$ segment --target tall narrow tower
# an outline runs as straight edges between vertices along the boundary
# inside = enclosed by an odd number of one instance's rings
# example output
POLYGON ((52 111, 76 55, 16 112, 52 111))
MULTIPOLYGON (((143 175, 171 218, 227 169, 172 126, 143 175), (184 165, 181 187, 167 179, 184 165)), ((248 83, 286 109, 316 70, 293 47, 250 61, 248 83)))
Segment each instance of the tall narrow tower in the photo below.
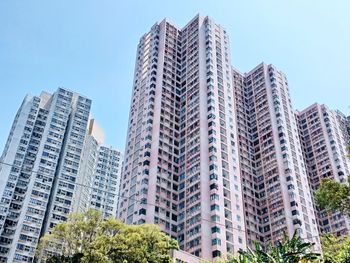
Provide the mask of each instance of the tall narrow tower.
POLYGON ((122 166, 122 153, 110 146, 104 145, 104 135, 103 131, 94 119, 90 119, 89 124, 88 133, 85 139, 80 166, 78 173, 78 184, 76 188, 77 193, 74 202, 74 212, 83 212, 91 208, 101 211, 103 217, 115 217, 117 208, 120 177, 122 166))
POLYGON ((241 174, 243 182, 243 188, 246 226, 248 245, 252 246, 252 241, 257 241, 266 246, 270 243, 274 243, 281 239, 286 232, 291 237, 296 230, 301 237, 315 243, 315 248, 320 251, 320 245, 311 194, 301 148, 295 115, 291 102, 286 76, 272 65, 262 63, 248 73, 242 74, 233 69, 233 83, 235 94, 237 113, 241 174))
POLYGON ((239 170, 234 103, 231 73, 231 66, 228 36, 223 28, 207 17, 196 16, 182 30, 167 20, 156 24, 140 40, 138 47, 126 145, 124 167, 121 180, 118 216, 127 223, 157 223, 170 235, 178 239, 180 248, 205 259, 210 259, 232 253, 245 248, 246 244, 241 183, 239 170))

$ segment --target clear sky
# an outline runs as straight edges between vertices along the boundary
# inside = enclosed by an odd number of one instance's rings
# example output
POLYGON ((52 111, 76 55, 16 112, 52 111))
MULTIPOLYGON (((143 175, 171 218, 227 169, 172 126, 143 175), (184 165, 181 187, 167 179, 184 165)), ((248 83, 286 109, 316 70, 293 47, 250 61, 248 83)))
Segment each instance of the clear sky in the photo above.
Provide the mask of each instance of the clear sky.
POLYGON ((324 103, 345 113, 350 114, 350 28, 350 1, 300 0, 185 0, 163 1, 141 0, 137 1, 125 0, 70 0, 46 1, 0 0, 0 151, 2 151, 14 117, 25 95, 30 93, 39 95, 42 90, 53 92, 60 86, 79 92, 93 100, 92 113, 105 131, 107 143, 124 150, 136 50, 139 37, 150 29, 155 22, 167 17, 181 27, 197 14, 208 15, 226 28, 230 38, 233 65, 241 71, 248 71, 262 61, 274 64, 287 74, 293 101, 296 109, 301 109, 315 102, 324 103))

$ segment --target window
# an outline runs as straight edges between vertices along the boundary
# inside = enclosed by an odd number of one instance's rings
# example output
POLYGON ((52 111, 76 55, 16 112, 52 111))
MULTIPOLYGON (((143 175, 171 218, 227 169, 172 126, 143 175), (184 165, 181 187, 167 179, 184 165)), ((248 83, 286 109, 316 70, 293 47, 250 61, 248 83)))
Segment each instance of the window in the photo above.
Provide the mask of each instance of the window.
POLYGON ((143 208, 139 210, 139 215, 146 215, 146 209, 143 208))
POLYGON ((219 238, 216 238, 212 239, 212 245, 221 245, 221 240, 219 238))
POLYGON ((211 200, 219 200, 219 195, 217 194, 212 194, 210 197, 211 200))
POLYGON ((214 233, 220 233, 220 228, 216 226, 215 226, 211 228, 211 232, 214 233))
POLYGON ((217 250, 216 250, 212 252, 212 256, 213 258, 218 257, 222 256, 221 255, 221 251, 217 250))
POLYGON ((214 216, 211 216, 211 220, 214 222, 216 222, 220 221, 220 216, 216 215, 212 215, 214 216))
POLYGON ((217 210, 218 212, 220 209, 219 205, 215 204, 214 204, 212 205, 211 206, 211 211, 217 210))

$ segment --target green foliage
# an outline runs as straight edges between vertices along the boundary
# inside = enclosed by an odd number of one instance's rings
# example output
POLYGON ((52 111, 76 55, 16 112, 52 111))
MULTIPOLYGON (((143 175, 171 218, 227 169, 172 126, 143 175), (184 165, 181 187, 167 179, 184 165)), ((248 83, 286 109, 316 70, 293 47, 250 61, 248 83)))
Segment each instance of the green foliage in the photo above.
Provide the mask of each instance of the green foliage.
POLYGON ((126 225, 116 219, 110 218, 104 220, 99 212, 95 210, 89 210, 88 212, 80 214, 71 214, 68 221, 55 226, 51 233, 46 235, 41 239, 37 254, 47 263, 92 263, 96 262, 107 263, 144 263, 148 262, 153 263, 163 263, 172 262, 170 254, 170 250, 178 248, 177 242, 162 232, 158 226, 154 225, 126 225))
POLYGON ((350 263, 350 237, 335 237, 334 235, 330 234, 326 234, 321 237, 321 241, 323 253, 323 258, 325 263, 350 263))
POLYGON ((318 259, 320 256, 320 254, 312 252, 313 243, 305 242, 299 237, 299 235, 295 232, 290 240, 286 234, 281 242, 279 242, 277 246, 270 246, 269 249, 271 255, 276 261, 271 262, 291 262, 289 263, 304 261, 312 261, 318 259))
POLYGON ((104 235, 97 238, 93 244, 94 249, 92 258, 93 262, 141 262, 163 262, 161 263, 172 262, 169 252, 172 249, 177 249, 177 242, 161 232, 158 226, 154 225, 134 225, 130 226, 125 226, 123 230, 117 235, 104 235))
POLYGON ((339 256, 339 262, 342 263, 350 263, 350 242, 347 242, 344 246, 344 247, 339 256))
POLYGON ((316 191, 315 196, 317 204, 322 208, 333 211, 339 211, 346 215, 350 215, 350 184, 344 184, 328 179, 322 181, 320 188, 316 191))
POLYGON ((312 252, 313 243, 304 242, 295 232, 293 236, 290 240, 286 234, 282 241, 275 246, 270 245, 265 252, 258 242, 255 246, 255 250, 248 249, 248 251, 240 251, 238 257, 233 257, 227 260, 226 263, 286 263, 315 262, 319 262, 321 255, 317 253, 312 252))
POLYGON ((326 235, 321 236, 321 242, 323 254, 324 261, 327 263, 337 263, 339 260, 339 254, 343 245, 335 236, 330 234, 326 234, 326 235))

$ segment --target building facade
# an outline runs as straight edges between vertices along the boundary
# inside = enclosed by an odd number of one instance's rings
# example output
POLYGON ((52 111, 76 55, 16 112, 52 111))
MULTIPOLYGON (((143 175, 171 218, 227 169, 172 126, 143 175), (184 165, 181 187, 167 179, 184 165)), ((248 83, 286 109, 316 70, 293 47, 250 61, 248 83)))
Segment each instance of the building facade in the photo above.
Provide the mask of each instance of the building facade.
POLYGON ((80 193, 76 195, 74 212, 83 212, 89 209, 95 209, 101 211, 103 217, 116 217, 116 213, 117 209, 120 177, 122 166, 123 157, 121 152, 110 146, 104 146, 104 133, 94 119, 90 119, 89 124, 88 133, 85 140, 82 156, 80 168, 78 172, 78 178, 80 185, 77 186, 77 191, 80 193))
MULTIPOLYGON (((317 190, 321 183, 322 179, 329 178, 342 183, 346 183, 350 175, 350 163, 346 155, 347 140, 343 125, 339 120, 339 113, 329 109, 327 106, 315 103, 302 111, 297 113, 300 135, 310 184, 313 191, 317 190)), ((324 210, 320 210, 315 204, 317 211, 317 219, 320 231, 323 233, 331 233, 339 236, 344 235, 348 235, 350 230, 350 222, 348 217, 344 216, 340 212, 334 213, 328 212, 324 210)))
POLYGON ((180 250, 174 250, 170 252, 172 253, 171 254, 173 259, 176 263, 200 263, 204 260, 191 254, 187 252, 180 250))
POLYGON ((0 193, 1 197, 0 208, 0 262, 32 262, 39 237, 59 222, 66 220, 68 215, 72 210, 75 185, 84 141, 91 104, 91 100, 65 89, 59 88, 53 95, 44 92, 39 96, 26 96, 16 116, 1 159, 0 168, 0 193))
POLYGON ((89 125, 88 133, 85 139, 78 173, 76 191, 76 196, 73 205, 73 212, 79 213, 87 211, 90 207, 90 200, 92 196, 93 187, 94 181, 94 175, 96 170, 96 166, 98 158, 99 146, 103 139, 102 134, 101 137, 92 134, 92 131, 97 129, 97 125, 93 125, 94 122, 90 120, 89 125))
POLYGON ((263 245, 273 244, 282 238, 285 232, 291 237, 296 230, 301 237, 315 243, 315 250, 320 250, 320 242, 308 179, 298 132, 298 128, 289 93, 288 82, 285 75, 274 66, 262 63, 249 72, 243 74, 233 68, 232 72, 233 78, 234 96, 236 101, 238 135, 243 193, 247 240, 248 246, 253 246, 253 241, 257 241, 263 245))
POLYGON ((343 134, 346 145, 346 146, 350 146, 350 116, 348 116, 344 115, 341 111, 337 110, 336 112, 338 121, 340 126, 340 128, 343 134))
POLYGON ((204 259, 210 259, 236 252, 246 247, 245 227, 237 144, 234 103, 231 73, 231 65, 228 36, 223 28, 208 17, 197 16, 181 29, 167 20, 156 24, 140 40, 138 47, 125 153, 124 165, 120 187, 120 198, 117 216, 127 223, 156 223, 171 236, 178 239, 181 249, 204 259))
POLYGON ((101 145, 99 148, 96 169, 94 174, 92 188, 93 186, 89 207, 101 211, 104 217, 116 217, 117 210, 118 198, 120 175, 122 167, 122 157, 121 152, 112 148, 101 145))

